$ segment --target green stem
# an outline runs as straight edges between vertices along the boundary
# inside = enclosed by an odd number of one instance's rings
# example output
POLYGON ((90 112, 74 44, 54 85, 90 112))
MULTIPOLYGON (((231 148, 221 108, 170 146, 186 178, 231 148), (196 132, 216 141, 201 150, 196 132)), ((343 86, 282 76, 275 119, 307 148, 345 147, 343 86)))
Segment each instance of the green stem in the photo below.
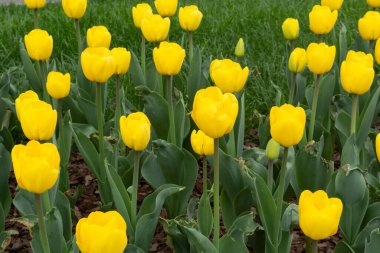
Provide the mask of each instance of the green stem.
POLYGON ((269 160, 268 163, 268 174, 267 181, 268 187, 270 191, 271 192, 272 192, 273 186, 273 160, 269 160))
POLYGON ((34 28, 37 29, 39 28, 38 21, 38 9, 36 9, 38 8, 34 9, 34 28))
POLYGON ((47 211, 51 210, 51 206, 50 197, 48 192, 46 192, 42 194, 42 197, 45 211, 47 212, 47 211))
POLYGON ((193 33, 191 32, 189 32, 189 60, 191 64, 193 57, 193 49, 194 51, 193 44, 193 33))
POLYGON ((294 48, 294 40, 290 40, 290 51, 289 55, 293 52, 294 48))
POLYGON ((76 33, 78 48, 78 54, 82 53, 81 52, 81 44, 82 40, 81 39, 80 24, 79 19, 75 19, 74 21, 75 23, 76 33))
POLYGON ((50 101, 48 93, 46 87, 46 75, 45 73, 43 61, 38 61, 38 65, 40 76, 42 82, 43 94, 43 100, 46 102, 50 103, 50 101))
POLYGON ((369 53, 372 54, 373 54, 374 50, 374 47, 376 40, 370 40, 369 43, 369 53))
POLYGON ((42 209, 41 203, 40 194, 35 194, 36 208, 38 218, 39 228, 41 243, 43 250, 44 253, 50 253, 50 249, 48 240, 46 228, 43 214, 42 209))
POLYGON ((60 138, 63 130, 63 124, 62 107, 62 101, 63 100, 59 99, 57 101, 57 106, 58 122, 58 134, 60 135, 58 135, 60 138))
POLYGON ((236 157, 236 146, 234 130, 233 128, 231 132, 230 130, 229 136, 228 147, 229 154, 234 157, 236 157))
POLYGON ((118 75, 116 75, 115 86, 115 97, 116 101, 115 110, 115 115, 114 124, 116 135, 117 135, 115 147, 115 169, 118 169, 118 163, 119 149, 120 133, 119 120, 121 116, 121 102, 120 93, 121 89, 120 84, 120 76, 118 75))
POLYGON ((207 178, 208 180, 207 173, 207 157, 205 156, 203 156, 203 161, 202 159, 203 165, 203 180, 202 184, 203 190, 202 194, 207 194, 207 178))
POLYGON ((308 141, 312 141, 313 139, 315 123, 316 113, 317 109, 319 92, 320 87, 319 83, 320 85, 321 76, 323 75, 318 74, 315 81, 315 85, 313 95, 312 105, 312 109, 310 121, 309 130, 308 141))
POLYGON ((170 126, 169 128, 170 142, 176 145, 177 145, 175 129, 174 110, 173 102, 172 89, 172 81, 173 77, 171 76, 166 76, 166 91, 168 106, 169 118, 170 126))
POLYGON ((102 97, 102 93, 101 88, 102 90, 102 84, 98 83, 96 83, 96 90, 97 110, 97 119, 99 138, 99 154, 100 173, 101 181, 103 181, 99 183, 103 183, 105 182, 105 178, 104 163, 105 156, 104 149, 104 141, 103 126, 102 97))
POLYGON ((131 221, 134 227, 135 225, 136 227, 137 208, 137 202, 138 190, 139 170, 139 164, 141 152, 137 151, 135 151, 134 156, 134 162, 133 179, 132 190, 132 194, 131 213, 132 211, 131 217, 131 221))
POLYGON ((351 124, 351 135, 356 133, 356 122, 358 107, 359 96, 357 94, 353 94, 352 99, 352 107, 351 124))
POLYGON ((318 253, 318 241, 316 241, 308 237, 306 237, 306 252, 309 253, 318 253))
POLYGON ((145 38, 142 33, 141 36, 141 66, 144 77, 145 79, 146 69, 146 43, 145 38))
POLYGON ((288 104, 293 104, 294 95, 295 95, 296 79, 296 75, 298 74, 294 73, 291 73, 291 82, 290 91, 289 95, 288 104))
POLYGON ((214 203, 214 235, 213 233, 214 238, 213 242, 217 250, 219 250, 219 245, 220 225, 220 221, 219 215, 220 217, 219 210, 219 139, 214 139, 214 191, 213 195, 214 203))

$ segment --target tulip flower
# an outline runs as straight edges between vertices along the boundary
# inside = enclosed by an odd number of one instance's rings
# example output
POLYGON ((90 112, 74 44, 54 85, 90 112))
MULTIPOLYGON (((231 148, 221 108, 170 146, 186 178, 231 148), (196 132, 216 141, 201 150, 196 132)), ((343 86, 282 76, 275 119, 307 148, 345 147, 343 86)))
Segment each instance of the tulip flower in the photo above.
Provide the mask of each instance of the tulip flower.
POLYGON ((280 144, 277 142, 273 139, 273 138, 269 140, 266 147, 266 156, 268 160, 268 173, 267 182, 269 190, 272 192, 273 184, 273 161, 277 159, 278 159, 280 152, 280 144))
POLYGON ((87 6, 87 0, 62 0, 62 6, 65 14, 70 18, 75 19, 79 19, 83 17, 85 13, 87 6))
POLYGON ((240 64, 229 59, 225 59, 223 60, 213 60, 210 65, 210 74, 211 78, 215 85, 221 89, 223 93, 236 93, 242 90, 244 87, 248 78, 249 71, 248 67, 242 68, 240 64))
MULTIPOLYGON (((313 240, 319 240, 324 239, 337 233, 341 215, 342 215, 343 207, 342 201, 338 198, 329 198, 326 192, 322 190, 319 190, 313 193, 308 190, 304 190, 301 194, 299 201, 299 223, 300 227, 304 234, 313 240)), ((315 241, 312 247, 312 252, 318 252, 317 245, 315 241)))
POLYGON ((376 11, 367 11, 365 15, 363 17, 359 19, 358 24, 359 33, 364 40, 367 40, 372 41, 377 40, 380 36, 380 13, 376 11))
POLYGON ((326 6, 330 8, 331 11, 338 10, 341 8, 344 1, 345 0, 321 0, 321 4, 322 6, 326 6))
POLYGON ((93 26, 87 30, 87 43, 88 47, 104 47, 108 49, 109 49, 111 42, 111 35, 107 28, 104 26, 93 26))
POLYGON ((159 15, 155 14, 154 15, 148 16, 143 19, 141 23, 141 30, 146 40, 150 42, 160 42, 166 40, 167 37, 169 32, 170 26, 170 19, 168 18, 163 18, 159 15))
POLYGON ((289 41, 297 39, 299 35, 299 23, 297 19, 292 18, 288 18, 283 22, 282 27, 282 29, 284 37, 289 41))
POLYGON ((367 0, 367 4, 372 7, 375 8, 379 8, 380 6, 380 0, 367 0))
POLYGON ((380 163, 380 134, 377 134, 375 142, 376 154, 378 160, 380 163))
POLYGON ((238 41, 238 42, 235 48, 235 56, 240 58, 243 57, 244 57, 245 51, 245 47, 243 38, 240 38, 238 41))
POLYGON ((117 211, 109 211, 104 213, 100 211, 91 212, 88 218, 83 218, 78 221, 76 228, 76 242, 79 248, 82 253, 122 253, 126 247, 128 242, 127 233, 127 226, 122 216, 117 211))
POLYGON ((379 37, 379 40, 378 38, 376 42, 374 56, 377 63, 380 64, 380 41, 379 43, 380 39, 379 37))
POLYGON ((114 57, 108 49, 104 47, 100 47, 96 48, 94 47, 92 48, 87 48, 82 52, 81 57, 81 61, 83 72, 86 78, 91 81, 99 83, 104 83, 115 73, 116 65, 114 57))
POLYGON ((51 139, 54 134, 57 122, 57 111, 53 109, 51 105, 43 101, 37 100, 28 102, 19 108, 19 118, 23 132, 28 139, 33 140, 46 141, 51 139))
POLYGON ((50 96, 58 100, 63 98, 69 95, 71 82, 70 74, 68 73, 64 74, 59 72, 50 72, 47 77, 47 82, 46 84, 47 90, 50 96))
POLYGON ((202 20, 203 16, 202 12, 200 11, 196 5, 189 5, 191 6, 180 7, 179 12, 179 22, 182 29, 186 31, 193 32, 197 30, 202 20))
POLYGON ((305 49, 301 48, 295 48, 290 55, 288 63, 288 67, 290 72, 291 72, 291 83, 289 97, 288 103, 292 105, 296 86, 296 79, 297 73, 301 73, 305 69, 307 61, 307 57, 305 49))
POLYGON ((25 44, 29 57, 34 60, 39 61, 43 61, 48 60, 51 56, 53 49, 53 39, 51 35, 49 35, 47 31, 39 29, 35 29, 30 32, 24 37, 25 44))
POLYGON ((158 13, 159 13, 160 16, 165 17, 169 17, 174 16, 177 10, 178 4, 178 0, 155 0, 154 3, 158 13))
POLYGON ((134 25, 138 28, 141 28, 141 24, 143 19, 148 16, 153 15, 152 9, 150 5, 146 3, 142 3, 138 4, 132 8, 132 13, 134 25))
POLYGON ((313 73, 319 75, 326 73, 330 71, 333 65, 335 60, 336 48, 335 46, 329 46, 324 43, 312 43, 308 46, 307 51, 307 62, 309 70, 313 73))
POLYGON ((28 7, 26 8, 33 9, 39 9, 44 7, 46 3, 46 0, 24 0, 25 4, 28 7))
POLYGON ((215 139, 214 142, 214 199, 214 244, 217 249, 219 249, 219 186, 219 138, 230 132, 233 128, 237 117, 239 106, 237 99, 233 94, 229 93, 223 94, 220 88, 213 86, 198 91, 195 96, 191 116, 198 128, 204 132, 208 136, 215 139))
POLYGON ((38 101, 39 99, 38 94, 31 90, 28 90, 27 92, 21 93, 15 101, 15 105, 16 113, 19 120, 20 118, 20 114, 23 109, 21 109, 25 106, 29 106, 29 103, 34 101, 38 101))
POLYGON ((208 136, 201 130, 197 131, 193 130, 191 134, 191 144, 194 151, 196 153, 199 155, 213 155, 214 153, 214 139, 208 136))
POLYGON ((336 22, 338 15, 338 11, 336 10, 330 10, 330 8, 326 6, 315 5, 312 10, 309 14, 309 24, 310 30, 314 33, 318 35, 328 34, 333 28, 336 22))
POLYGON ((111 53, 115 60, 116 66, 115 70, 115 74, 119 75, 123 75, 127 73, 128 72, 131 60, 131 53, 125 48, 113 48, 111 51, 111 53))

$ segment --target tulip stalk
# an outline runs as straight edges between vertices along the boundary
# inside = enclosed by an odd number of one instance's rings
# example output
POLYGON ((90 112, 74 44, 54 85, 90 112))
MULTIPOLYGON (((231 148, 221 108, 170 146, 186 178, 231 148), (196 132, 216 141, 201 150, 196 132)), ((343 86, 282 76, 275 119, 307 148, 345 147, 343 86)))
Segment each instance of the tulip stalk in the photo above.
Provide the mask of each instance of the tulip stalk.
POLYGON ((176 139, 175 126, 174 112, 173 97, 172 92, 173 88, 172 85, 173 77, 171 76, 166 76, 166 92, 168 104, 169 119, 170 125, 169 130, 170 142, 176 145, 177 143, 176 139))
POLYGON ((207 178, 208 180, 207 173, 207 157, 204 155, 202 160, 203 164, 202 163, 203 167, 203 177, 202 188, 203 190, 202 194, 207 194, 207 178))
POLYGON ((268 171, 267 184, 270 191, 271 192, 272 192, 273 186, 273 160, 269 160, 268 163, 268 171))
POLYGON ((145 38, 143 34, 141 34, 141 66, 144 77, 145 77, 146 71, 146 43, 145 38))
POLYGON ((312 239, 308 237, 306 239, 306 252, 309 253, 318 253, 318 241, 312 239))
POLYGON ((322 75, 318 74, 315 81, 315 85, 313 95, 312 106, 312 110, 311 115, 309 128, 308 141, 312 141, 314 136, 314 132, 316 113, 317 109, 319 92, 320 86, 320 82, 322 75))
POLYGON ((102 84, 98 83, 96 83, 96 90, 97 110, 97 120, 99 136, 99 152, 100 170, 100 174, 101 180, 102 182, 105 178, 104 169, 103 170, 104 164, 105 155, 104 152, 104 143, 103 124, 102 101, 102 93, 101 88, 102 90, 102 84))
POLYGON ((131 221, 134 227, 135 225, 136 227, 137 208, 137 202, 138 190, 139 170, 139 164, 140 160, 141 152, 137 151, 135 151, 134 156, 134 164, 133 177, 132 192, 131 215, 131 221))
POLYGON ((38 8, 34 9, 34 28, 37 29, 39 28, 38 21, 38 9, 36 9, 38 8))
POLYGON ((352 98, 352 107, 351 124, 351 132, 350 130, 351 135, 356 133, 356 117, 357 119, 359 97, 357 94, 354 94, 352 98))
POLYGON ((114 124, 115 130, 117 134, 117 138, 115 148, 115 169, 119 168, 118 167, 119 146, 120 134, 120 126, 119 122, 121 115, 121 109, 120 86, 120 75, 116 75, 115 86, 115 97, 116 101, 115 110, 115 120, 114 124))
POLYGON ((78 52, 80 55, 81 51, 81 40, 82 42, 81 38, 80 25, 79 19, 75 19, 74 22, 75 22, 76 34, 78 46, 78 52))
POLYGON ((191 32, 190 31, 188 35, 189 39, 189 58, 190 64, 191 64, 193 57, 194 46, 193 45, 193 33, 191 32))
POLYGON ((42 83, 43 93, 43 97, 44 101, 50 103, 50 101, 48 93, 46 87, 46 77, 44 67, 43 61, 38 61, 38 63, 37 65, 40 76, 42 83))
POLYGON ((291 82, 290 91, 289 93, 288 104, 293 104, 293 102, 295 94, 296 80, 296 76, 297 74, 292 72, 291 75, 291 82))
POLYGON ((41 198, 40 194, 35 194, 36 208, 38 219, 39 229, 41 242, 42 248, 44 253, 50 253, 50 249, 48 239, 45 222, 44 219, 43 210, 42 212, 41 198))
POLYGON ((215 139, 214 140, 214 189, 213 197, 214 203, 214 230, 213 239, 214 245, 218 251, 219 249, 219 242, 220 226, 219 199, 219 139, 217 138, 215 139))

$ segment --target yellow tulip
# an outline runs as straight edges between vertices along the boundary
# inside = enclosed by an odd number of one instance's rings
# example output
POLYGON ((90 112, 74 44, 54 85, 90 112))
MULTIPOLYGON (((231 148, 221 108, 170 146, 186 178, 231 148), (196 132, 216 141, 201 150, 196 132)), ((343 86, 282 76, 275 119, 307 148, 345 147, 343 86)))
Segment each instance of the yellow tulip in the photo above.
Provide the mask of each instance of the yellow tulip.
POLYGON ((37 194, 43 193, 52 188, 58 179, 60 166, 60 156, 56 146, 51 143, 40 144, 38 141, 32 140, 25 145, 15 145, 13 148, 11 153, 15 177, 19 187, 30 192, 37 194))
POLYGON ((274 160, 278 159, 280 152, 280 144, 275 141, 274 139, 270 139, 267 144, 266 149, 266 156, 268 159, 269 160, 274 160))
POLYGON ((191 6, 180 7, 179 12, 179 21, 180 25, 183 30, 193 32, 197 30, 202 20, 203 16, 202 12, 200 11, 196 5, 189 5, 191 6))
POLYGON ((47 31, 39 29, 34 29, 24 37, 25 45, 28 53, 31 59, 38 61, 48 60, 51 56, 53 49, 53 39, 51 35, 49 35, 47 31))
POLYGON ((295 107, 289 104, 285 104, 280 107, 274 106, 270 109, 270 132, 273 139, 280 144, 285 147, 290 147, 299 143, 302 139, 305 127, 306 121, 306 113, 302 107, 295 107))
POLYGON ((361 18, 359 19, 358 24, 359 33, 364 40, 377 40, 380 36, 380 13, 377 11, 367 11, 365 15, 361 18))
POLYGON ((282 27, 282 29, 284 37, 288 40, 294 40, 298 38, 299 34, 299 23, 297 19, 292 18, 288 18, 283 22, 282 27))
POLYGON ((155 0, 154 3, 158 13, 163 17, 169 17, 174 16, 177 10, 178 4, 178 0, 155 0))
POLYGON ((321 0, 321 4, 322 6, 326 6, 330 8, 330 10, 334 11, 335 10, 339 10, 341 8, 344 1, 345 0, 321 0))
POLYGON ((124 144, 128 147, 136 151, 143 151, 147 146, 149 144, 151 132, 151 124, 148 118, 144 113, 140 112, 136 112, 128 115, 128 117, 124 116, 120 116, 120 130, 124 144))
POLYGON ((114 48, 110 51, 113 56, 115 60, 116 65, 115 74, 122 75, 127 73, 129 69, 131 58, 131 53, 125 48, 114 48))
POLYGON ((88 218, 83 218, 78 221, 76 228, 76 242, 79 248, 82 253, 122 253, 126 247, 128 242, 127 233, 127 226, 122 216, 117 211, 109 211, 104 213, 100 211, 91 212, 88 218))
POLYGON ((87 48, 82 52, 81 57, 81 63, 84 75, 88 80, 99 83, 104 83, 115 73, 116 65, 115 60, 111 53, 107 48, 103 47, 97 48, 87 48))
POLYGON ((53 135, 56 128, 57 118, 57 111, 53 109, 51 105, 45 102, 40 100, 31 101, 21 107, 19 111, 19 118, 21 125, 23 131, 26 137, 31 140, 46 141, 51 139, 53 135))
POLYGON ((93 26, 87 30, 87 43, 88 47, 104 47, 108 49, 110 47, 111 41, 111 35, 107 28, 104 26, 93 26))
POLYGON ((82 18, 84 16, 87 6, 87 0, 62 0, 62 6, 65 13, 69 18, 78 19, 82 18))
POLYGON ((200 129, 208 136, 215 139, 223 136, 228 133, 233 129, 236 119, 238 112, 239 107, 238 102, 236 98, 233 94, 229 93, 223 94, 221 90, 217 87, 214 86, 199 90, 196 94, 194 100, 193 105, 193 109, 191 116, 194 121, 198 127, 200 129))
POLYGON ((312 10, 309 14, 309 25, 310 29, 313 33, 321 35, 322 34, 326 34, 330 32, 333 28, 336 22, 338 15, 338 11, 336 10, 332 11, 329 7, 325 6, 315 5, 312 10))
POLYGON ((181 46, 176 43, 173 43, 164 41, 160 43, 159 47, 154 48, 153 53, 153 57, 156 68, 158 72, 162 75, 177 75, 181 69, 184 60, 186 55, 185 50, 181 46))
POLYGON ((25 4, 28 7, 26 8, 32 9, 36 9, 43 8, 45 6, 46 2, 46 0, 24 0, 25 4))
POLYGON ((214 139, 208 136, 201 130, 197 131, 193 130, 191 134, 191 144, 194 151, 196 153, 199 155, 213 155, 214 153, 214 139))
POLYGON ((376 61, 379 65, 380 63, 380 38, 378 39, 377 39, 375 47, 375 53, 374 51, 376 61))
POLYGON ((304 190, 301 194, 299 202, 299 223, 300 227, 305 235, 314 240, 319 240, 324 239, 337 233, 340 219, 342 213, 343 207, 342 201, 338 198, 329 198, 326 192, 322 190, 319 190, 313 193, 308 190, 304 190))
POLYGON ((17 117, 20 118, 20 116, 19 116, 23 106, 28 106, 29 103, 33 101, 38 101, 39 99, 38 94, 31 90, 29 90, 19 95, 17 99, 15 101, 15 105, 17 117))
POLYGON ((375 144, 377 158, 380 163, 380 134, 377 134, 375 144))
POLYGON ((248 77, 249 71, 248 67, 242 68, 240 64, 229 59, 222 60, 213 60, 210 65, 210 74, 211 78, 215 85, 221 89, 223 93, 235 93, 241 91, 244 87, 247 81, 248 77))
POLYGON ((134 24, 137 28, 141 28, 141 24, 143 19, 148 16, 153 15, 152 9, 150 5, 146 3, 140 3, 142 4, 138 4, 132 8, 132 13, 134 24))
POLYGON ((245 47, 243 38, 240 38, 235 48, 235 56, 240 57, 244 57, 245 51, 245 47))
POLYGON ((155 14, 146 17, 142 20, 141 25, 141 30, 146 40, 150 42, 159 42, 167 39, 170 27, 170 19, 168 18, 163 18, 159 15, 155 14))
POLYGON ((307 59, 306 50, 302 48, 295 48, 291 54, 290 55, 288 65, 289 70, 294 73, 302 73, 305 68, 307 63, 307 59))
POLYGON ((375 8, 379 8, 380 6, 380 0, 367 0, 367 4, 372 7, 375 8))
POLYGON ((322 74, 326 73, 330 71, 333 65, 335 60, 336 48, 335 46, 329 46, 324 43, 311 43, 308 47, 306 52, 307 56, 307 64, 310 71, 315 74, 322 74))
POLYGON ((350 50, 347 55, 346 60, 342 62, 340 72, 341 82, 343 87, 345 91, 351 94, 361 95, 367 92, 370 88, 373 82, 375 73, 373 66, 373 58, 372 54, 366 54, 362 52, 355 52, 350 50))
POLYGON ((47 77, 46 87, 47 89, 48 94, 52 97, 56 99, 61 99, 69 95, 71 82, 71 78, 69 73, 64 74, 59 72, 50 72, 47 77))

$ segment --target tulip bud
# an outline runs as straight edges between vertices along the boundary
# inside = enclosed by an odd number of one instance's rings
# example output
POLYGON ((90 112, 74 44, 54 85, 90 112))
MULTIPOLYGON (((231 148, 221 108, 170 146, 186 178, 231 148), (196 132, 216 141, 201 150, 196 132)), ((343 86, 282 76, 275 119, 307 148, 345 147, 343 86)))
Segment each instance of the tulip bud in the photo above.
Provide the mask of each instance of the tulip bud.
POLYGON ((199 90, 196 94, 194 100, 193 105, 193 109, 191 116, 198 128, 202 130, 206 135, 214 139, 219 138, 227 134, 233 129, 237 116, 239 107, 238 102, 236 98, 233 94, 229 93, 223 94, 221 90, 217 87, 214 86, 199 90))
POLYGON ((69 95, 71 82, 71 78, 69 73, 65 74, 63 74, 59 72, 50 72, 47 77, 46 87, 47 89, 48 94, 52 97, 58 100, 63 98, 69 95))
POLYGON ((273 106, 270 111, 270 132, 273 139, 280 144, 285 147, 289 147, 298 144, 301 140, 303 136, 304 131, 306 122, 306 113, 302 107, 295 107, 289 104, 285 104, 280 107, 273 106))
POLYGON ((163 18, 159 15, 155 14, 146 17, 142 20, 141 25, 141 30, 145 39, 150 42, 160 42, 166 40, 167 37, 169 32, 170 26, 170 19, 168 18, 163 18))
POLYGON ((82 18, 84 16, 87 6, 87 0, 62 0, 62 6, 65 13, 69 18, 78 19, 82 18))
POLYGON ((152 9, 150 5, 146 3, 142 3, 138 4, 132 8, 132 13, 134 24, 137 28, 141 28, 141 24, 143 19, 148 16, 153 15, 152 9))
POLYGON ((237 93, 243 89, 247 81, 249 73, 248 67, 242 68, 240 64, 229 59, 222 60, 213 60, 210 65, 210 75, 212 80, 216 86, 220 88, 223 93, 237 93))
POLYGON ((201 13, 196 5, 192 5, 190 6, 180 7, 179 14, 179 21, 180 25, 183 30, 193 32, 197 30, 202 20, 203 16, 202 11, 201 13))
POLYGON ((376 153, 378 161, 380 162, 380 134, 377 134, 375 142, 376 153))
POLYGON ((120 130, 124 144, 128 147, 136 151, 143 151, 147 146, 149 144, 151 132, 151 124, 148 118, 144 113, 140 112, 136 112, 128 115, 128 117, 122 116, 120 118, 120 130))
POLYGON ((196 153, 199 155, 213 155, 214 153, 214 139, 208 136, 201 130, 197 131, 193 130, 191 134, 191 144, 194 151, 196 153))
POLYGON ((321 0, 321 4, 322 6, 326 6, 330 8, 331 11, 338 10, 341 8, 344 1, 345 0, 321 0))
POLYGON ((32 9, 36 9, 43 8, 45 6, 46 2, 46 0, 24 0, 25 4, 28 7, 26 8, 32 9))
POLYGON ((284 37, 288 40, 294 40, 298 38, 299 34, 299 23, 297 19, 292 18, 288 18, 283 22, 282 27, 282 29, 284 37))
POLYGON ((82 253, 122 253, 126 247, 128 242, 127 233, 127 226, 122 216, 117 211, 109 211, 104 213, 100 211, 91 212, 88 218, 83 218, 78 221, 76 228, 76 242, 79 248, 82 253))
POLYGON ((301 48, 295 48, 291 54, 290 55, 288 65, 289 70, 293 73, 301 73, 305 69, 307 62, 307 57, 305 49, 301 48))
POLYGON ((56 128, 57 118, 57 111, 53 109, 51 105, 43 101, 37 100, 35 101, 31 101, 24 105, 19 108, 19 118, 21 125, 23 131, 25 135, 29 140, 33 140, 46 141, 51 139, 53 135, 56 128))
POLYGON ((311 31, 316 34, 320 35, 329 33, 333 28, 336 22, 338 15, 338 11, 336 10, 332 11, 329 7, 325 6, 315 5, 312 10, 309 14, 309 26, 311 31))
POLYGON ((111 35, 108 30, 105 26, 93 26, 87 30, 87 43, 88 47, 104 47, 108 49, 109 49, 111 42, 111 35))
POLYGON ((370 88, 373 82, 375 73, 373 66, 373 58, 372 54, 366 54, 362 52, 357 52, 350 50, 347 55, 346 60, 342 62, 340 73, 341 80, 342 86, 347 93, 361 95, 367 92, 370 88))
POLYGON ((12 150, 11 154, 15 176, 19 187, 32 193, 39 194, 43 193, 52 188, 58 179, 60 166, 60 156, 56 146, 51 143, 40 144, 38 141, 32 140, 25 145, 15 145, 12 150))
POLYGON ((365 15, 361 18, 359 19, 358 24, 359 33, 364 40, 377 40, 380 36, 380 13, 377 11, 367 11, 365 15))
POLYGON ((274 139, 270 139, 267 144, 266 149, 266 155, 269 161, 270 160, 274 160, 278 159, 280 151, 280 144, 275 141, 274 139))
POLYGON ((375 8, 379 8, 380 6, 380 0, 367 0, 367 4, 372 7, 375 8))
POLYGON ((307 61, 308 67, 311 72, 315 74, 322 74, 326 73, 330 71, 333 65, 335 60, 336 48, 335 46, 329 46, 324 43, 311 43, 308 47, 306 52, 307 56, 307 61))
POLYGON ((34 29, 24 37, 25 44, 28 54, 30 58, 37 61, 41 61, 48 60, 51 56, 53 49, 53 39, 51 35, 49 35, 47 31, 39 29, 34 29))
POLYGON ((235 48, 235 56, 238 57, 244 57, 245 51, 245 47, 243 38, 240 38, 235 48))
POLYGON ((31 90, 29 90, 19 95, 17 99, 16 98, 15 103, 16 113, 19 120, 20 118, 20 116, 19 116, 23 106, 28 106, 30 102, 39 100, 38 94, 31 90))
POLYGON ((322 190, 319 190, 313 193, 308 190, 304 190, 301 194, 299 202, 299 223, 300 227, 304 234, 314 240, 319 240, 324 239, 337 233, 340 219, 343 210, 343 206, 342 201, 338 198, 329 198, 326 192, 322 190))
POLYGON ((115 60, 116 65, 115 74, 120 75, 126 74, 128 72, 130 64, 131 58, 131 54, 127 49, 123 48, 114 48, 110 51, 113 56, 115 60))
POLYGON ((155 0, 154 3, 158 13, 159 13, 160 16, 165 17, 169 17, 174 16, 177 10, 178 4, 178 0, 155 0))
POLYGON ((104 47, 98 48, 87 48, 82 52, 81 57, 81 63, 84 75, 88 80, 99 83, 104 83, 115 73, 116 65, 115 60, 111 53, 108 49, 104 47))
POLYGON ((156 68, 158 72, 162 75, 177 75, 181 69, 184 60, 186 55, 185 50, 181 46, 176 43, 172 43, 164 41, 160 43, 159 47, 154 48, 153 53, 153 57, 156 68))

